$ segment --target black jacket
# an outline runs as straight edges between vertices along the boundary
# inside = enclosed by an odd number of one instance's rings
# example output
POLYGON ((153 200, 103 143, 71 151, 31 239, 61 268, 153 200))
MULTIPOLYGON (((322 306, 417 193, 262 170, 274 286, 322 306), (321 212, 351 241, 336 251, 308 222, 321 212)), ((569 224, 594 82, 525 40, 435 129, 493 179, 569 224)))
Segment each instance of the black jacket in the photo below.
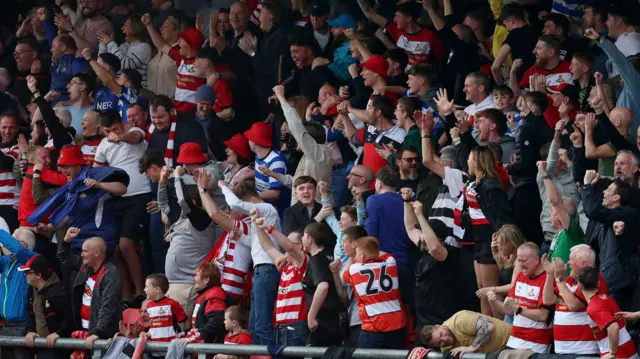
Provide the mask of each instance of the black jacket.
POLYGON ((520 178, 509 192, 509 200, 511 205, 513 221, 523 233, 528 241, 533 242, 540 245, 543 238, 543 234, 540 219, 540 214, 542 211, 542 203, 539 190, 535 178, 520 178))
MULTIPOLYGON (((100 338, 105 339, 113 337, 119 330, 119 322, 122 318, 122 287, 119 273, 114 264, 105 261, 102 268, 98 272, 102 274, 97 278, 92 294, 90 309, 89 335, 96 335, 100 338)), ((80 314, 82 306, 82 298, 84 294, 86 281, 93 274, 88 267, 84 265, 82 259, 79 255, 71 253, 70 243, 61 241, 58 248, 57 259, 72 270, 78 272, 71 290, 71 310, 67 311, 68 318, 75 328, 66 327, 59 331, 62 337, 69 337, 73 330, 78 330, 82 328, 80 314)))
POLYGON ((255 77, 258 98, 262 107, 268 109, 269 107, 267 100, 273 93, 272 88, 286 78, 287 78, 295 66, 291 58, 288 39, 289 27, 283 22, 274 25, 269 33, 264 33, 258 44, 258 48, 254 57, 255 77))
POLYGON ((284 219, 283 234, 288 235, 292 232, 303 229, 310 223, 316 223, 314 217, 319 213, 322 208, 322 204, 315 202, 311 217, 309 217, 306 207, 303 206, 301 202, 297 202, 292 206, 284 210, 284 219))
POLYGON ((319 89, 326 83, 330 83, 334 88, 339 88, 342 83, 333 73, 328 66, 318 66, 314 69, 310 66, 303 68, 294 70, 292 74, 288 75, 291 79, 286 86, 286 90, 287 98, 298 95, 302 95, 311 101, 317 101, 319 89))
POLYGON ((199 332, 203 338, 205 343, 223 343, 225 335, 224 316, 226 306, 225 302, 226 296, 221 287, 208 287, 198 292, 202 300, 199 306, 196 314, 195 327, 199 332))
POLYGON ((553 131, 542 116, 531 114, 524 119, 520 134, 518 138, 517 144, 520 154, 520 163, 526 168, 536 169, 536 162, 541 160, 540 155, 540 150, 543 145, 553 139, 553 131))
POLYGON ((585 214, 590 221, 585 236, 585 241, 593 247, 598 255, 600 272, 608 285, 610 291, 614 292, 636 283, 637 279, 637 270, 633 264, 637 258, 638 245, 637 234, 638 227, 637 223, 640 218, 639 212, 631 206, 621 206, 611 209, 603 207, 601 196, 591 184, 582 186, 581 192, 585 214), (616 236, 613 230, 613 224, 617 221, 623 221, 625 226, 623 235, 616 236))
MULTIPOLYGON (((70 307, 69 294, 63 285, 58 280, 41 289, 40 294, 41 302, 40 307, 43 309, 47 327, 51 333, 57 332, 61 337, 63 333, 69 332, 73 330, 73 323, 66 320, 70 307)), ((36 332, 36 328, 34 308, 34 288, 30 287, 28 292, 27 303, 27 332, 36 332)))
POLYGON ((483 213, 495 231, 496 231, 506 224, 512 223, 511 208, 502 184, 498 179, 488 177, 484 177, 477 185, 475 189, 477 193, 476 198, 483 213))

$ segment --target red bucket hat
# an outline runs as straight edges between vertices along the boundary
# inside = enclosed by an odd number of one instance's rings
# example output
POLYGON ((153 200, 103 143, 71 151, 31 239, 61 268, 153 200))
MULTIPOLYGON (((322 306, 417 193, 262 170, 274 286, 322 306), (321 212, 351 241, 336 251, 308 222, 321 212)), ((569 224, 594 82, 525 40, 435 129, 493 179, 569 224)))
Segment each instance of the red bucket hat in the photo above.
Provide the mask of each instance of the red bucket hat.
POLYGON ((272 148, 272 130, 271 125, 264 122, 255 122, 249 130, 244 133, 247 139, 263 147, 272 148))
POLYGON ((177 162, 181 164, 197 164, 207 162, 207 157, 203 152, 200 144, 193 142, 189 142, 181 145, 180 148, 180 152, 178 157, 177 162))
POLYGON ((197 29, 192 27, 180 33, 180 37, 190 46, 192 50, 197 51, 201 48, 205 41, 204 35, 197 29))
POLYGON ((251 160, 252 157, 250 147, 247 139, 242 133, 238 133, 231 138, 227 140, 223 141, 223 142, 227 147, 238 155, 246 159, 251 160))
POLYGON ((368 60, 361 64, 362 67, 367 69, 373 72, 386 79, 388 75, 387 73, 389 65, 387 61, 383 56, 374 54, 370 56, 368 60))
POLYGON ((59 166, 64 166, 85 165, 86 162, 81 151, 79 147, 75 146, 68 146, 61 149, 57 164, 59 166))

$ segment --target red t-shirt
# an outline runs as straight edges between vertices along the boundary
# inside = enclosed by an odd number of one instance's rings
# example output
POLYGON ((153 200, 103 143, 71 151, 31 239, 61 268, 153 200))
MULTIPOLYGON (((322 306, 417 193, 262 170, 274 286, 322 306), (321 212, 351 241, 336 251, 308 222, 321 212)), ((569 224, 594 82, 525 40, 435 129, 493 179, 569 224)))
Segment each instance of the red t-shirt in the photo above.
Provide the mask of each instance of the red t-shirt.
POLYGON ((620 310, 615 300, 606 294, 597 293, 591 299, 587 308, 587 313, 589 317, 589 323, 594 332, 594 335, 600 348, 601 356, 610 352, 609 339, 607 333, 607 328, 616 321, 620 329, 619 331, 618 350, 616 354, 616 358, 626 358, 637 357, 635 346, 628 332, 625 327, 625 321, 622 319, 616 320, 613 315, 620 310))
POLYGON ((250 333, 246 332, 242 332, 234 335, 232 335, 229 333, 225 336, 224 340, 224 344, 241 345, 251 345, 252 343, 252 338, 250 333))
POLYGON ((231 107, 233 104, 233 98, 232 93, 226 80, 220 78, 214 83, 213 87, 215 91, 216 95, 216 101, 213 108, 214 112, 218 113, 226 109, 231 107))
MULTIPOLYGON (((573 82, 570 70, 570 63, 562 60, 555 69, 549 70, 538 68, 534 66, 530 67, 525 73, 519 84, 520 88, 526 89, 529 86, 530 75, 539 74, 545 75, 547 87, 547 95, 549 95, 549 89, 553 89, 563 83, 567 83, 572 84, 573 82)), ((550 96, 548 96, 549 100, 549 106, 543 116, 551 128, 555 128, 555 125, 559 119, 558 109, 552 105, 552 101, 550 96)))
POLYGON ((397 47, 405 50, 409 58, 409 65, 413 65, 423 63, 428 63, 432 60, 430 55, 434 55, 437 60, 441 59, 444 53, 444 47, 436 32, 423 28, 414 34, 410 34, 403 30, 399 29, 393 20, 386 25, 386 30, 396 44, 397 47))
POLYGON ((177 67, 177 75, 175 96, 174 101, 174 105, 177 112, 182 114, 188 112, 196 107, 195 94, 198 87, 205 84, 205 79, 198 77, 194 66, 195 58, 191 58, 187 59, 179 54, 179 47, 175 47, 170 50, 169 55, 176 63, 177 67))

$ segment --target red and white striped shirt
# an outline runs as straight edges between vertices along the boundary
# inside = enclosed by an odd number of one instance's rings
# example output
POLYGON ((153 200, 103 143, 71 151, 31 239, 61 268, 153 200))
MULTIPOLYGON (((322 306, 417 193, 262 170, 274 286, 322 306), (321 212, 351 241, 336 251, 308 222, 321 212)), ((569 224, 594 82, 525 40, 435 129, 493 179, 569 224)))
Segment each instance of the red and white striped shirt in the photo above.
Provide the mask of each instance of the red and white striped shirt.
POLYGON ((431 62, 432 54, 437 60, 441 59, 444 54, 444 47, 436 32, 424 28, 413 34, 410 34, 405 31, 398 28, 394 20, 388 23, 385 29, 395 42, 397 47, 404 50, 409 58, 409 65, 412 66, 416 64, 427 63, 431 62))
MULTIPOLYGON (((515 315, 512 328, 512 332, 507 343, 507 346, 514 349, 529 349, 537 353, 548 353, 550 349, 553 338, 553 331, 550 325, 543 321, 536 321, 528 318, 522 315, 515 315)), ((543 304, 543 291, 547 273, 543 271, 542 273, 535 277, 531 278, 523 273, 519 273, 514 284, 509 292, 508 296, 516 300, 516 305, 529 309, 540 309, 543 304)))
POLYGON ((608 339, 607 329, 612 323, 617 322, 619 329, 618 349, 615 358, 631 358, 638 359, 636 348, 628 332, 625 327, 625 321, 622 319, 616 320, 613 315, 620 310, 615 300, 606 294, 597 293, 591 299, 587 308, 587 313, 589 317, 589 322, 596 340, 597 340, 601 355, 601 357, 610 352, 609 337, 608 339))
POLYGON ((172 59, 176 61, 177 68, 177 77, 175 94, 174 99, 174 106, 177 112, 181 114, 189 111, 195 108, 196 106, 195 94, 198 87, 205 84, 205 79, 197 76, 195 66, 194 68, 195 58, 187 59, 179 54, 179 47, 175 47, 170 50, 169 55, 172 59))
POLYGON ((102 136, 98 138, 93 140, 87 140, 85 139, 84 143, 81 147, 82 154, 84 159, 89 166, 93 166, 95 155, 98 147, 102 140, 102 136))
POLYGON ((187 319, 187 316, 183 309, 178 302, 168 297, 165 297, 156 301, 150 301, 147 305, 147 312, 149 316, 149 330, 150 340, 155 341, 169 342, 176 337, 176 327, 179 327, 179 323, 187 319))
POLYGON ((104 265, 96 273, 88 277, 85 284, 84 292, 82 298, 82 302, 80 314, 81 322, 83 329, 88 330, 90 321, 90 310, 92 298, 92 294, 96 284, 102 277, 104 274, 104 265))
POLYGON ((350 284, 357 299, 360 318, 362 322, 362 330, 370 332, 388 332, 405 327, 404 313, 402 309, 397 266, 395 258, 388 254, 383 254, 375 259, 367 260, 362 263, 353 263, 343 274, 343 281, 350 284))
POLYGON ((234 239, 227 233, 224 238, 223 242, 215 259, 215 262, 221 272, 221 281, 222 287, 226 294, 240 301, 244 292, 244 281, 252 263, 251 254, 251 248, 246 244, 251 242, 250 236, 251 232, 251 218, 247 217, 239 221, 235 219, 234 224, 234 229, 239 229, 243 235, 238 239, 234 239))
POLYGON ((238 333, 233 335, 230 333, 227 334, 224 339, 224 344, 239 345, 251 345, 252 343, 252 338, 250 333, 248 332, 243 332, 245 331, 238 333))
MULTIPOLYGON (((571 311, 562 297, 556 284, 554 282, 554 291, 558 297, 554 319, 553 328, 555 353, 560 354, 592 354, 599 353, 599 349, 590 326, 586 308, 587 302, 579 287, 577 280, 572 277, 567 277, 564 284, 575 296, 579 301, 585 304, 585 307, 576 311, 571 311)), ((599 291, 603 293, 608 293, 608 289, 603 278, 599 282, 599 291)))
MULTIPOLYGON (((20 189, 18 185, 17 180, 13 174, 12 170, 0 169, 0 205, 5 206, 11 206, 17 209, 18 208, 20 193, 20 189)), ((19 160, 19 149, 17 145, 3 147, 0 149, 4 155, 12 158, 16 161, 19 160)))
POLYGON ((476 183, 475 181, 469 181, 465 186, 463 190, 463 195, 459 198, 454 211, 454 217, 460 217, 464 208, 464 201, 466 200, 468 207, 468 211, 472 226, 486 225, 490 224, 488 220, 485 216, 477 200, 476 183))
POLYGON ((303 262, 298 268, 293 264, 288 264, 284 269, 281 274, 276 302, 275 313, 275 324, 287 324, 302 320, 306 320, 307 312, 307 308, 304 291, 302 285, 303 278, 308 266, 308 257, 306 254, 303 262))

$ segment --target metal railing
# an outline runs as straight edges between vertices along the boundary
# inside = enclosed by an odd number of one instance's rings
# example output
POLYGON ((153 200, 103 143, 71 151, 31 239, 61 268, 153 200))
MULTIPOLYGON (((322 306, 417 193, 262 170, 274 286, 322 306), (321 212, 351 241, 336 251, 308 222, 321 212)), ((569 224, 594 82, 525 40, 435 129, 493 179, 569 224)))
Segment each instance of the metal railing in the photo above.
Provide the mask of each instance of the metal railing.
MULTIPOLYGON (((205 358, 205 354, 227 354, 244 356, 259 355, 270 355, 266 346, 256 345, 235 345, 213 344, 188 344, 185 348, 185 354, 198 354, 199 358, 205 358)), ((404 350, 362 349, 356 349, 352 355, 352 359, 405 359, 409 352, 404 350)), ((322 347, 292 347, 285 347, 281 356, 306 358, 313 357, 322 357, 328 348, 322 347)), ((86 350, 84 339, 74 339, 60 338, 55 342, 54 349, 86 350)), ((0 336, 0 347, 26 347, 25 337, 0 336)), ((100 359, 108 348, 110 341, 106 340, 97 340, 94 344, 94 349, 92 355, 92 359, 100 359)), ((145 352, 166 352, 170 343, 154 342, 147 342, 145 346, 145 352)), ((486 354, 480 353, 464 353, 464 359, 486 359, 486 354)), ((48 348, 45 338, 35 338, 35 348, 48 348)), ((442 352, 430 351, 426 359, 441 359, 445 356, 442 352)), ((575 359, 596 359, 599 357, 591 357, 583 356, 575 359)), ((564 356, 558 355, 559 359, 564 356)))

